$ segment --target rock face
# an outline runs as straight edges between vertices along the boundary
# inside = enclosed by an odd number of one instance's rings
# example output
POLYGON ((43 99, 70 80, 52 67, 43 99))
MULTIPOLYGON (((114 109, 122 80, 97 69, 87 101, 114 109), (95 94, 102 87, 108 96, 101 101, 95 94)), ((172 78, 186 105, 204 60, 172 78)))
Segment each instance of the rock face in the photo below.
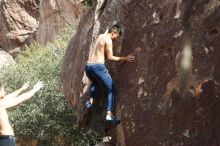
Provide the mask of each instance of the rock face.
POLYGON ((61 29, 67 25, 70 25, 77 22, 78 18, 79 19, 82 8, 80 6, 80 2, 77 0, 50 0, 44 1, 46 0, 41 0, 40 3, 39 11, 40 13, 40 23, 39 28, 37 31, 37 41, 41 43, 40 44, 44 45, 49 41, 50 41, 54 40, 57 34, 59 34, 60 29, 61 29))
POLYGON ((39 42, 41 45, 45 45, 48 41, 52 41, 63 27, 77 22, 75 21, 78 19, 82 9, 79 0, 71 0, 67 1, 63 0, 7 0, 1 0, 0 3, 0 45, 2 45, 4 49, 11 54, 15 54, 26 44, 28 44, 35 40, 39 42))
MULTIPOLYGON (((89 53, 93 43, 98 34, 104 32, 109 25, 116 21, 120 23, 124 29, 124 34, 121 39, 115 45, 115 55, 120 56, 124 56, 133 53, 136 57, 135 63, 118 63, 108 62, 107 65, 115 83, 117 90, 117 97, 116 114, 121 119, 121 123, 117 128, 111 131, 118 145, 127 146, 132 146, 136 145, 141 146, 175 146, 179 145, 190 146, 216 146, 220 145, 220 110, 220 96, 219 92, 220 74, 220 53, 219 49, 220 43, 220 4, 219 0, 197 1, 190 5, 191 1, 173 0, 160 1, 154 0, 114 0, 110 1, 98 0, 96 5, 96 9, 90 9, 82 16, 77 32, 70 42, 65 57, 61 75, 61 85, 66 98, 70 104, 77 107, 79 114, 79 124, 89 126, 100 132, 105 130, 103 122, 105 113, 104 100, 97 103, 99 108, 93 112, 91 117, 87 116, 83 106, 83 101, 89 96, 83 93, 84 82, 83 78, 84 70, 84 66, 88 58, 89 53), (188 83, 189 87, 185 93, 180 92, 179 87, 181 75, 180 60, 185 30, 190 30, 191 41, 192 45, 192 66, 190 79, 188 83), (184 29, 186 15, 188 19, 190 29, 184 29), (191 13, 188 12, 190 6, 191 13)), ((103 100, 103 95, 101 92, 98 99, 103 100)))

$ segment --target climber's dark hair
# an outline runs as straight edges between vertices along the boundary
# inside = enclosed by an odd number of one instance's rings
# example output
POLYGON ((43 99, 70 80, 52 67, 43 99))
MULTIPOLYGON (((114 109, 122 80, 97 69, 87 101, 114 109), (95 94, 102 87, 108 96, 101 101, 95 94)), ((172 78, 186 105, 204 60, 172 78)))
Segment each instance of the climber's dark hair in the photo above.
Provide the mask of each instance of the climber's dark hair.
POLYGON ((116 24, 113 25, 109 28, 108 33, 114 32, 119 34, 119 36, 122 34, 120 25, 116 24))

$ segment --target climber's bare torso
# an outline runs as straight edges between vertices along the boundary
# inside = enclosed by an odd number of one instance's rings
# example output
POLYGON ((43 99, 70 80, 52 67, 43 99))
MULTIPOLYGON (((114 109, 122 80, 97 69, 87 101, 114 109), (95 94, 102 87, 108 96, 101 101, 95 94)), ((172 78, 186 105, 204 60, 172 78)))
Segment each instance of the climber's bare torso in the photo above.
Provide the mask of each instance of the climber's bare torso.
POLYGON ((92 49, 88 60, 87 63, 102 64, 106 63, 105 62, 106 46, 106 42, 112 43, 112 41, 110 37, 109 38, 108 34, 104 33, 104 34, 99 35, 95 43, 93 50, 92 49))

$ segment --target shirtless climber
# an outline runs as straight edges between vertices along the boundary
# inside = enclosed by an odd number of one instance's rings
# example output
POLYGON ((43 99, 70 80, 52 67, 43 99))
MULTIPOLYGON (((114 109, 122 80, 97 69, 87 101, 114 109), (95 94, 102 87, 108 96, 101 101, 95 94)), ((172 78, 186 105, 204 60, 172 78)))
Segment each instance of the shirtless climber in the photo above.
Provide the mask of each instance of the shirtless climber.
POLYGON ((86 107, 88 108, 92 108, 94 103, 96 88, 99 83, 107 90, 107 111, 106 120, 109 122, 119 123, 120 121, 112 114, 114 101, 114 89, 112 80, 110 75, 104 64, 106 58, 110 60, 117 61, 127 61, 131 62, 134 61, 135 57, 131 54, 125 57, 118 57, 113 55, 113 42, 111 42, 121 35, 121 29, 119 25, 113 25, 110 29, 103 34, 100 34, 97 38, 94 46, 94 50, 89 57, 89 58, 85 67, 85 71, 88 78, 89 78, 91 82, 90 91, 90 98, 86 103, 86 107))
POLYGON ((0 81, 0 146, 16 146, 14 134, 12 127, 9 122, 8 115, 6 109, 13 107, 32 97, 33 95, 43 87, 43 83, 41 82, 36 83, 33 88, 33 89, 27 92, 20 95, 19 95, 22 91, 26 90, 29 86, 29 83, 24 84, 21 88, 14 92, 6 95, 5 94, 4 88, 2 83, 0 81))

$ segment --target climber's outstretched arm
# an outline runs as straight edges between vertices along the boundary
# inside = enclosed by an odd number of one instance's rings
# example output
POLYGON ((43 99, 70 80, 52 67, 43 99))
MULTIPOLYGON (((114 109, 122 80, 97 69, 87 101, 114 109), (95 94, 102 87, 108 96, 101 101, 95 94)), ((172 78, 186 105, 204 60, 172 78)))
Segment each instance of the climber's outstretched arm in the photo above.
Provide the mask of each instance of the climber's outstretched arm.
POLYGON ((15 98, 5 98, 0 101, 0 105, 4 107, 5 108, 9 108, 17 105, 21 103, 26 100, 30 99, 33 95, 43 87, 43 83, 41 82, 39 82, 35 84, 32 90, 29 91, 20 95, 15 98))

